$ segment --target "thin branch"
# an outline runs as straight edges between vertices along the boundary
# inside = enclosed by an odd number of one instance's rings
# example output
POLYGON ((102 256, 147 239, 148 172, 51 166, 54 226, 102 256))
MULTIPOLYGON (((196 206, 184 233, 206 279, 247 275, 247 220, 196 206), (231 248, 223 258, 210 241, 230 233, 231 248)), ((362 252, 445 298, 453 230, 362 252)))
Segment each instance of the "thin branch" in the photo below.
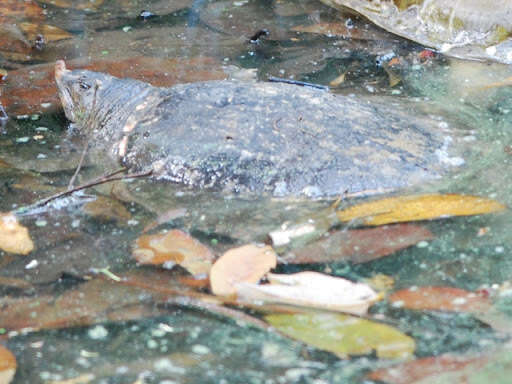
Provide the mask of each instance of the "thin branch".
POLYGON ((83 165, 89 146, 90 140, 87 140, 84 147, 83 151, 76 169, 73 175, 68 184, 67 190, 72 190, 74 185, 74 183, 83 165))
POLYGON ((126 172, 127 168, 122 168, 115 171, 92 180, 81 185, 58 193, 48 197, 33 204, 28 207, 21 208, 16 212, 20 213, 25 212, 32 208, 45 206, 50 202, 59 198, 73 194, 75 192, 98 185, 114 181, 129 179, 149 177, 153 172, 153 170, 130 174, 122 175, 118 175, 123 172, 126 172))

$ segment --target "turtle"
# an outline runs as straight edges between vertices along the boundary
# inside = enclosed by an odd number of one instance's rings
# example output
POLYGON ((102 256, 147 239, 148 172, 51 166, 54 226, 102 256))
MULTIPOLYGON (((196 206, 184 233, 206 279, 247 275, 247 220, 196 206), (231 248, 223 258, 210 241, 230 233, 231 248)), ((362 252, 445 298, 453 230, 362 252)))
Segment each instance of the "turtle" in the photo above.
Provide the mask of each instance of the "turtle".
POLYGON ((512 29, 512 1, 508 0, 496 1, 488 0, 356 0, 320 0, 325 4, 341 10, 351 10, 365 17, 375 24, 390 32, 421 44, 425 46, 434 48, 448 55, 465 59, 491 60, 508 64, 512 63, 512 40, 510 36, 512 29))
POLYGON ((224 80, 181 84, 166 88, 155 87, 141 81, 117 78, 107 74, 85 70, 68 70, 63 60, 55 63, 55 77, 65 115, 78 130, 89 138, 92 161, 119 163, 135 172, 153 170, 153 178, 191 188, 210 189, 227 193, 284 196, 305 196, 309 198, 336 196, 346 193, 361 193, 394 190, 441 177, 464 163, 464 159, 452 155, 449 132, 444 121, 416 112, 414 104, 398 99, 380 100, 349 95, 334 94, 323 89, 279 82, 224 80))

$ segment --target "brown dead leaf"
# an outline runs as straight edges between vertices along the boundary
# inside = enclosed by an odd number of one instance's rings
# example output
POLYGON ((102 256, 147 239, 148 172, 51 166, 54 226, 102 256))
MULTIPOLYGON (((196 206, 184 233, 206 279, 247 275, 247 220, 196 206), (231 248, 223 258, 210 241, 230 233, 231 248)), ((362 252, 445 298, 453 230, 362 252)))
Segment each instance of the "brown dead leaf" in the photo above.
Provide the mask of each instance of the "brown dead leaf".
POLYGON ((26 36, 28 40, 32 42, 36 40, 36 35, 42 35, 46 42, 58 41, 72 38, 72 35, 66 31, 54 26, 45 24, 37 24, 29 22, 23 22, 18 24, 19 26, 26 36))
MULTIPOLYGON (((227 79, 227 76, 219 62, 212 58, 207 57, 185 58, 173 58, 169 59, 146 57, 134 57, 123 60, 100 60, 87 63, 82 60, 76 60, 65 63, 72 69, 83 68, 100 72, 105 72, 120 78, 132 78, 150 83, 155 86, 168 87, 180 83, 185 83, 199 81, 227 79)), ((21 70, 10 71, 0 97, 0 101, 10 115, 27 114, 56 111, 60 106, 54 78, 54 63, 23 67, 21 70)), ((30 45, 25 42, 25 50, 31 50, 30 45)), ((2 43, 0 38, 0 52, 2 49, 2 43)))
POLYGON ((361 315, 365 314, 371 304, 378 300, 378 295, 367 285, 350 281, 345 279, 309 271, 289 275, 267 274, 270 284, 260 285, 243 282, 235 285, 236 292, 239 299, 246 301, 252 301, 287 304, 306 307, 323 309, 361 315))
POLYGON ((40 3, 55 6, 61 8, 67 8, 81 10, 96 10, 103 4, 104 0, 39 0, 40 3))
POLYGON ((0 248, 6 252, 17 254, 26 255, 34 249, 34 245, 31 239, 27 228, 19 224, 16 217, 11 213, 0 213, 0 248))
POLYGON ((288 263, 298 264, 309 263, 321 263, 348 260, 354 263, 365 263, 388 255, 416 244, 421 241, 433 239, 433 235, 428 229, 421 226, 410 224, 399 224, 395 225, 383 226, 376 228, 370 228, 342 231, 338 231, 331 233, 327 236, 305 246, 288 253, 283 259, 288 263))
POLYGON ((424 379, 434 376, 442 372, 453 372, 462 370, 467 367, 472 366, 477 367, 484 366, 488 359, 483 357, 465 357, 445 355, 443 356, 422 358, 374 371, 367 375, 367 379, 385 382, 391 384, 412 384, 420 382, 424 379))
POLYGON ((9 350, 4 347, 0 345, 0 384, 7 384, 11 382, 16 372, 17 364, 15 357, 9 350))
POLYGON ((124 223, 131 218, 131 213, 127 210, 125 206, 117 200, 109 197, 103 196, 97 196, 95 200, 88 203, 83 206, 83 211, 90 216, 102 221, 115 221, 119 223, 124 223))
POLYGON ((259 246, 250 244, 237 248, 228 251, 219 258, 212 267, 210 274, 210 284, 212 292, 216 295, 229 296, 235 295, 237 290, 236 285, 243 282, 250 283, 257 283, 268 271, 276 266, 277 256, 270 246, 259 246))
POLYGON ((7 18, 14 19, 43 19, 44 17, 43 9, 36 4, 35 1, 29 0, 19 1, 21 0, 2 0, 0 3, 0 21, 7 18))
POLYGON ((355 221, 360 222, 365 225, 369 225, 376 226, 386 224, 411 221, 427 220, 443 218, 453 216, 462 216, 475 215, 496 212, 504 210, 506 206, 493 200, 482 197, 466 195, 450 194, 433 194, 429 195, 409 196, 402 196, 383 199, 360 204, 345 209, 336 213, 338 217, 342 222, 355 221))
POLYGON ((432 310, 476 313, 487 311, 491 306, 491 301, 486 295, 451 287, 428 286, 424 287, 417 287, 408 289, 404 289, 393 293, 388 299, 395 305, 399 305, 404 308, 418 310, 432 310))
POLYGON ((179 230, 172 230, 163 234, 147 235, 140 236, 136 242, 136 246, 133 251, 133 255, 139 264, 147 264, 160 265, 172 267, 173 265, 178 264, 189 271, 192 275, 206 275, 209 273, 214 257, 213 253, 208 248, 192 237, 184 232, 179 230))

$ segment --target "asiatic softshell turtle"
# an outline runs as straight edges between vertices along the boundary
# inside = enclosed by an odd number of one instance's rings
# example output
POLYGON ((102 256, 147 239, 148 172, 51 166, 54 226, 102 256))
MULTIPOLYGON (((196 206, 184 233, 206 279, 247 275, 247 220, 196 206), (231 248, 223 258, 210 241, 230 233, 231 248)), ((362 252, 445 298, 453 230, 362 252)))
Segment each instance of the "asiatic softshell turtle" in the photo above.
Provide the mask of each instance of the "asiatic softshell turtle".
POLYGON ((425 45, 442 51, 451 56, 472 59, 488 59, 509 64, 512 62, 512 0, 320 0, 325 4, 340 9, 351 9, 364 16, 374 23, 390 32, 425 45))
POLYGON ((67 70, 63 61, 57 61, 55 75, 66 117, 91 137, 91 154, 98 161, 114 159, 136 171, 152 168, 158 178, 198 188, 210 188, 232 192, 268 193, 279 196, 289 195, 328 196, 358 192, 394 189, 439 177, 447 170, 451 159, 447 155, 447 138, 439 127, 439 121, 415 114, 408 103, 382 103, 334 94, 322 90, 281 83, 227 81, 216 81, 177 85, 170 88, 158 88, 139 81, 116 78, 106 74, 82 70, 67 70))

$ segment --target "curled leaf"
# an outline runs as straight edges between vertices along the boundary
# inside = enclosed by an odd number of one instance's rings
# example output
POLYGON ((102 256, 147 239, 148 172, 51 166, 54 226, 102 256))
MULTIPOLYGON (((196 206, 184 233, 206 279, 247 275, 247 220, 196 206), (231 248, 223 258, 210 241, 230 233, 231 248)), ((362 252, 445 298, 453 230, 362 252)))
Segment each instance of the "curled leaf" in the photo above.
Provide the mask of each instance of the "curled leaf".
POLYGON ((337 212, 337 215, 340 220, 345 222, 355 220, 361 221, 365 225, 379 225, 402 222, 434 219, 453 216, 465 216, 489 213, 504 210, 506 206, 491 199, 476 196, 452 194, 430 194, 432 195, 409 196, 403 196, 388 198, 370 202, 359 204, 337 212))
POLYGON ((175 264, 179 264, 193 275, 208 274, 210 270, 214 257, 211 251, 205 246, 185 232, 178 230, 172 230, 164 234, 146 235, 141 236, 137 239, 135 247, 133 251, 133 255, 138 262, 142 264, 164 265, 166 267, 171 267, 175 264))
POLYGON ((19 224, 16 217, 11 213, 0 213, 0 249, 10 253, 26 255, 34 249, 34 245, 31 239, 27 228, 19 224))
POLYGON ((411 356, 415 348, 415 343, 413 339, 394 328, 390 326, 351 316, 338 314, 317 313, 315 314, 276 314, 265 316, 266 320, 279 331, 288 336, 306 343, 319 349, 331 352, 342 358, 352 355, 365 355, 375 351, 379 358, 406 358, 411 356))
POLYGON ((277 262, 277 257, 271 246, 246 245, 241 247, 229 250, 218 259, 212 267, 210 274, 210 283, 213 294, 226 296, 235 295, 237 291, 236 285, 243 282, 250 283, 256 283, 271 269, 275 267, 277 262))
POLYGON ((289 275, 271 274, 267 276, 271 284, 261 285, 246 283, 236 284, 238 299, 251 300, 273 303, 280 303, 352 313, 362 315, 366 313, 369 306, 378 299, 378 295, 367 285, 350 281, 342 278, 334 277, 315 272, 303 272, 289 275))

